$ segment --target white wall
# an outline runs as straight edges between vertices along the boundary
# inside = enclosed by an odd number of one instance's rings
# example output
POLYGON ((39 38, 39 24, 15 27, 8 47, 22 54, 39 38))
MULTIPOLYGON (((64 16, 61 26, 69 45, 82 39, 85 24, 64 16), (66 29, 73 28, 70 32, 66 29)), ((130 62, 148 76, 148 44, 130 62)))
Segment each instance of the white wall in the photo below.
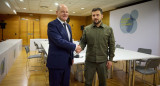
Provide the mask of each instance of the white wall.
POLYGON ((119 44, 126 49, 130 50, 137 51, 138 48, 148 48, 152 49, 152 54, 155 55, 159 55, 160 57, 160 25, 159 27, 160 21, 160 13, 159 0, 155 0, 147 2, 132 6, 120 9, 115 10, 110 12, 110 25, 113 29, 115 36, 116 44, 119 44), (125 33, 121 31, 120 26, 120 21, 122 16, 127 13, 130 14, 133 10, 137 10, 138 12, 138 18, 136 20, 137 24, 137 28, 135 32, 133 33, 125 33))

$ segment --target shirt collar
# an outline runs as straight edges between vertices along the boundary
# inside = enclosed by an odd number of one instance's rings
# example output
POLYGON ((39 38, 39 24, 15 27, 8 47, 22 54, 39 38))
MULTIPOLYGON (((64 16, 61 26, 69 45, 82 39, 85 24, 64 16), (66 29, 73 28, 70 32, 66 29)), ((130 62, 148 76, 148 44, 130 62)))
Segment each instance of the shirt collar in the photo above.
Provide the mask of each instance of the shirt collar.
POLYGON ((61 23, 63 26, 63 23, 67 23, 66 24, 68 23, 64 22, 61 20, 57 17, 57 18, 61 23))
MULTIPOLYGON (((104 26, 103 21, 100 26, 97 28, 104 28, 104 26)), ((98 27, 93 23, 92 23, 92 27, 98 27)))

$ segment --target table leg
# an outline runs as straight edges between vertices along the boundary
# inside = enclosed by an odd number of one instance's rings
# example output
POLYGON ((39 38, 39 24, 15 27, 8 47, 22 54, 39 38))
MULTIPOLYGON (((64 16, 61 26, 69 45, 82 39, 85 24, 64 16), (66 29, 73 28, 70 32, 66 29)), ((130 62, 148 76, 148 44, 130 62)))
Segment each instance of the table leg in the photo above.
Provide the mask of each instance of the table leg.
POLYGON ((131 63, 132 63, 130 59, 129 62, 129 66, 128 70, 129 68, 128 73, 128 86, 131 86, 131 78, 132 80, 131 75, 131 63))
POLYGON ((126 61, 126 73, 128 73, 128 61, 126 61))
POLYGON ((135 78, 135 60, 133 60, 133 68, 132 73, 133 71, 132 76, 132 86, 134 86, 135 78))
MULTIPOLYGON (((158 73, 156 73, 155 75, 154 73, 153 84, 155 86, 157 86, 158 82, 157 84, 158 80, 158 73)), ((157 71, 157 68, 154 69, 157 71)))
POLYGON ((81 64, 82 70, 82 82, 84 82, 84 64, 81 64))

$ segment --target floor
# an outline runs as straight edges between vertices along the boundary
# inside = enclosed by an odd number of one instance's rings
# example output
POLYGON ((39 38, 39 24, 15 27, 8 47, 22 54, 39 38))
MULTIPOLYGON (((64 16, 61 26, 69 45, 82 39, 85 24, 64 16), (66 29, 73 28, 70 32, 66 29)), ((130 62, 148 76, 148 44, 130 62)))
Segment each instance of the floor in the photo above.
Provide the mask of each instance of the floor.
MULTIPOLYGON (((0 86, 49 86, 48 83, 48 74, 44 71, 33 71, 28 73, 27 71, 26 73, 26 64, 27 58, 26 60, 26 55, 24 47, 23 48, 21 54, 19 55, 9 71, 9 72, 6 76, 2 81, 0 84, 0 86), (27 79, 28 74, 29 76, 27 79)), ((114 71, 113 74, 113 79, 108 79, 106 80, 107 84, 107 86, 128 86, 127 79, 127 74, 125 72, 121 71, 114 71)), ((75 80, 74 76, 71 72, 70 86, 84 86, 84 83, 82 82, 77 81, 79 80, 75 80)), ((143 79, 137 78, 135 80, 135 86, 150 86, 148 85, 144 84, 142 80, 143 79)), ((98 85, 99 84, 95 85, 98 86, 98 85)))

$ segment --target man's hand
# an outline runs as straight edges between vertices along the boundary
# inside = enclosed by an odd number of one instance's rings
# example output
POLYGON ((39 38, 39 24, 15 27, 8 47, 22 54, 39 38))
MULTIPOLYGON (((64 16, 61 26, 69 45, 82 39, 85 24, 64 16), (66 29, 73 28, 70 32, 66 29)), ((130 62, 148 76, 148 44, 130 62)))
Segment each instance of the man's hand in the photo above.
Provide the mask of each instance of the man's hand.
POLYGON ((109 70, 110 69, 112 65, 112 61, 107 61, 106 66, 109 70))
POLYGON ((76 45, 76 50, 75 48, 76 53, 80 53, 82 50, 79 44, 77 47, 76 45))

